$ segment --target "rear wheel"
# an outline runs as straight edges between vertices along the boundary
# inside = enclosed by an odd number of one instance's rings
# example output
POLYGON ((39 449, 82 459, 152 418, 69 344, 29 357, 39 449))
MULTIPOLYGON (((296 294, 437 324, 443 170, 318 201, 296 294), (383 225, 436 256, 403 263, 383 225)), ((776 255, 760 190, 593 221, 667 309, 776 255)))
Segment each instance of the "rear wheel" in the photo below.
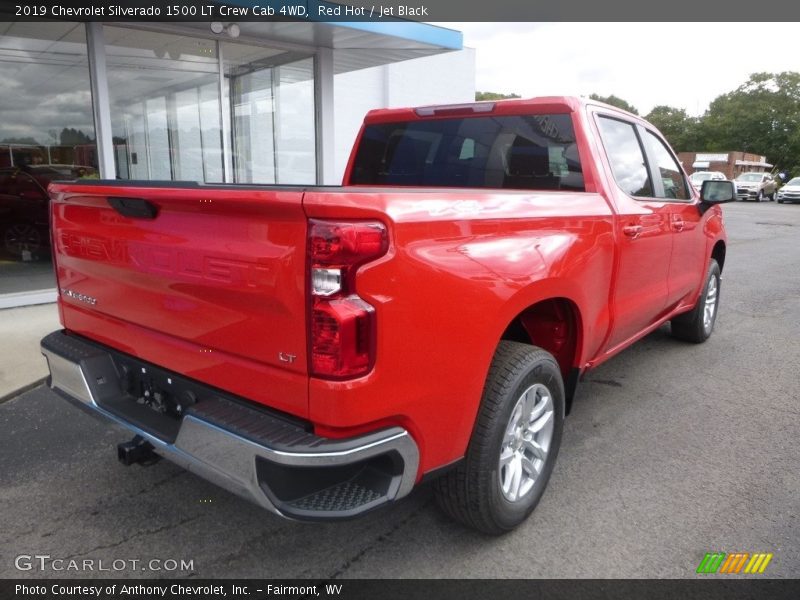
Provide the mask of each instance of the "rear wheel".
POLYGON ((490 369, 477 419, 464 461, 456 468, 441 477, 436 484, 436 497, 441 508, 454 519, 483 532, 496 535, 510 531, 527 518, 541 498, 555 463, 562 435, 564 408, 564 389, 560 368, 551 354, 537 347, 503 340, 498 347, 490 369))
POLYGON ((720 282, 720 268, 715 259, 711 259, 707 273, 705 284, 697 303, 693 309, 672 319, 671 324, 672 335, 677 338, 694 343, 701 343, 710 337, 716 320, 719 302, 720 282))

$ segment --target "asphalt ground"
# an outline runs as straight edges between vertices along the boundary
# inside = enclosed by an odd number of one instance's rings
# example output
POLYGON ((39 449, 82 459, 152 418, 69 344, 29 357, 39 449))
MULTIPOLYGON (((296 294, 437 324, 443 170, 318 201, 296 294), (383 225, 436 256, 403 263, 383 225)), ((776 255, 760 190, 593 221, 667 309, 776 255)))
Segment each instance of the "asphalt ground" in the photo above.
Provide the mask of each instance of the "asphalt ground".
POLYGON ((282 520, 164 461, 150 467, 123 467, 116 460, 115 445, 130 438, 122 429, 94 420, 41 386, 0 405, 0 577, 115 576, 133 577, 392 578, 487 577, 692 578, 706 551, 774 553, 765 575, 782 578, 800 577, 800 408, 800 205, 736 203, 724 207, 730 242, 723 277, 720 313, 714 334, 706 344, 690 345, 671 339, 665 326, 588 375, 568 420, 558 461, 545 496, 532 517, 514 532, 497 539, 478 534, 448 520, 435 506, 430 488, 422 487, 395 505, 353 521, 329 524, 301 524, 282 520), (104 561, 106 568, 116 560, 191 560, 192 568, 173 571, 142 571, 140 566, 114 571, 19 571, 14 565, 19 555, 47 555, 55 559, 104 561))

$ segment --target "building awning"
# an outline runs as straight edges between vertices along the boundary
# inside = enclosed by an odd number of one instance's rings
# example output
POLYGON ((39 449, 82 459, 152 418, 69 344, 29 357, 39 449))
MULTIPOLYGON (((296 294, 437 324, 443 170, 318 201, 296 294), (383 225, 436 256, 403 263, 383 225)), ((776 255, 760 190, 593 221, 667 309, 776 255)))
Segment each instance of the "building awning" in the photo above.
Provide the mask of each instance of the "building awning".
MULTIPOLYGON (((333 49, 334 70, 335 74, 463 49, 463 34, 458 31, 415 21, 373 22, 317 22, 310 19, 304 22, 294 21, 238 21, 240 32, 237 42, 269 44, 270 42, 284 45, 287 50, 311 49, 321 47, 333 49)), ((180 25, 198 34, 214 37, 207 22, 185 22, 180 25)), ((247 0, 240 1, 235 4, 248 4, 247 0)))
POLYGON ((709 168, 711 162, 707 161, 695 161, 691 166, 695 169, 705 169, 709 168))
POLYGON ((760 161, 735 160, 736 167, 737 166, 759 167, 766 168, 771 168, 774 166, 771 164, 766 162, 760 161))

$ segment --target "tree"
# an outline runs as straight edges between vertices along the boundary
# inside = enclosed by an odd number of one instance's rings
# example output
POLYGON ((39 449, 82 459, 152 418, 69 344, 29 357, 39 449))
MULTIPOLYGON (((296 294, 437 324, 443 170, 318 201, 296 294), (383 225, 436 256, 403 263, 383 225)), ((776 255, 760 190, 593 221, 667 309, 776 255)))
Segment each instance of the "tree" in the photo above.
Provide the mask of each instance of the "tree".
POLYGON ((755 73, 743 84, 735 90, 717 97, 711 104, 703 119, 703 125, 708 134, 708 150, 726 150, 735 149, 766 156, 767 160, 781 169, 796 172, 800 166, 800 73, 795 72, 755 73))
POLYGON ((498 100, 505 99, 520 98, 521 96, 515 93, 506 94, 491 92, 486 92, 476 91, 475 96, 476 101, 498 100))
POLYGON ((676 151, 691 151, 704 150, 706 143, 703 128, 699 119, 688 115, 685 110, 665 105, 657 105, 644 118, 657 127, 676 151))
POLYGON ((93 140, 81 130, 77 130, 73 128, 68 128, 64 127, 60 134, 60 141, 61 145, 71 146, 76 145, 83 145, 91 143, 93 140))
POLYGON ((606 96, 601 96, 593 92, 589 97, 590 99, 606 103, 637 115, 639 114, 637 109, 626 101, 614 95, 606 96))

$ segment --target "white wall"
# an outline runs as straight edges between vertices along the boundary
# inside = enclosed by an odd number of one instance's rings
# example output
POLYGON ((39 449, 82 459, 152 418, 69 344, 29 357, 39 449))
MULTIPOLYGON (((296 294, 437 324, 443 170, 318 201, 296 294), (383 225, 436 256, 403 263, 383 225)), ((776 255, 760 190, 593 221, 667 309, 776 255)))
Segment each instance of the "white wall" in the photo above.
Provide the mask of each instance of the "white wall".
POLYGON ((335 175, 337 183, 341 181, 354 142, 366 113, 373 109, 448 103, 473 102, 475 95, 475 51, 469 47, 463 50, 340 74, 334 77, 335 144, 336 148, 335 175))

